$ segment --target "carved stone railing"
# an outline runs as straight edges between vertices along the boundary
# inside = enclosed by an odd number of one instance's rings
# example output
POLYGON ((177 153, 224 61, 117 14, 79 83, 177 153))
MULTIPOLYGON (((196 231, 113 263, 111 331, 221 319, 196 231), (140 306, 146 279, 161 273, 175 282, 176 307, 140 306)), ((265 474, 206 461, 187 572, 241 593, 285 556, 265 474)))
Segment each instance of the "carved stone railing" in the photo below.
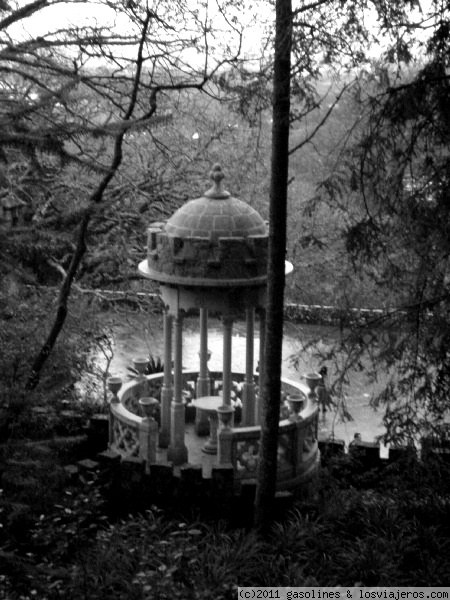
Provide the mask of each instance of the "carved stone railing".
MULTIPOLYGON (((309 479, 318 468, 320 459, 318 447, 318 405, 305 384, 282 379, 282 406, 294 396, 303 398, 303 408, 296 415, 294 411, 287 419, 283 418, 280 422, 278 440, 278 453, 277 490, 290 489, 309 479)), ((110 448, 124 457, 134 457, 144 459, 148 468, 150 464, 156 462, 156 449, 158 442, 158 434, 157 425, 154 419, 141 416, 139 399, 150 396, 160 400, 163 374, 158 373, 149 376, 139 375, 120 390, 114 391, 110 406, 110 448)), ((233 427, 220 415, 221 424, 218 436, 218 464, 233 466, 235 483, 255 482, 259 459, 261 426, 245 427, 233 427)), ((196 382, 198 375, 198 371, 183 371, 183 393, 187 407, 195 397, 196 382)), ((242 387, 245 377, 244 373, 232 373, 233 387, 236 403, 241 399, 242 387)), ((218 394, 222 376, 220 372, 211 372, 213 393, 218 394)))
POLYGON ((148 468, 151 463, 156 461, 156 451, 158 439, 158 429, 157 424, 153 418, 139 416, 139 400, 150 395, 160 393, 160 387, 158 379, 159 374, 155 376, 139 376, 134 380, 125 385, 118 394, 113 392, 113 397, 110 403, 110 423, 109 448, 124 457, 144 459, 148 468))
MULTIPOLYGON (((318 419, 319 409, 316 403, 308 393, 308 388, 302 384, 298 384, 287 380, 282 380, 282 389, 283 395, 288 398, 290 394, 301 394, 304 398, 304 406, 298 415, 292 414, 289 419, 282 420, 279 425, 277 463, 277 490, 293 488, 311 477, 318 468, 320 460, 320 455, 318 447, 318 419)), ((244 482, 255 483, 256 479, 260 453, 260 442, 261 430, 260 426, 233 428, 222 425, 218 435, 219 454, 218 458, 219 464, 231 464, 234 468, 235 482, 244 482)))
POLYGON ((110 405, 111 419, 112 423, 111 428, 112 435, 110 441, 110 448, 123 456, 132 457, 136 457, 140 456, 140 426, 143 419, 129 412, 121 403, 110 405))

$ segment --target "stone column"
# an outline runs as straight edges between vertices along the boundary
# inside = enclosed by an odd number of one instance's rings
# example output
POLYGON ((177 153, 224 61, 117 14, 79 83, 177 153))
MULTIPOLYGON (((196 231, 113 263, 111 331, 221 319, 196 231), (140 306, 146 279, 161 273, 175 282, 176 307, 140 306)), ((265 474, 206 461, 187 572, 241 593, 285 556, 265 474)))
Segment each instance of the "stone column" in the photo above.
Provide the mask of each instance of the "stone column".
POLYGON ((208 396, 210 395, 210 381, 207 364, 209 356, 208 345, 208 308, 200 308, 200 350, 199 354, 200 358, 200 365, 199 376, 197 382, 197 397, 208 396))
POLYGON ((223 319, 223 389, 222 394, 224 406, 231 406, 231 372, 232 350, 232 334, 233 320, 231 316, 224 316, 223 319))
MULTIPOLYGON (((208 308, 200 308, 200 349, 199 353, 200 363, 199 376, 197 380, 196 395, 197 398, 208 396, 210 395, 210 381, 207 364, 209 359, 208 342, 208 308)), ((196 411, 195 430, 198 435, 207 435, 209 432, 209 421, 205 412, 198 409, 196 411)))
POLYGON ((179 465, 187 462, 188 453, 185 443, 185 408, 182 401, 182 350, 183 316, 179 311, 175 319, 175 333, 174 356, 174 389, 173 400, 171 406, 171 429, 170 444, 167 454, 167 459, 175 465, 179 465))
POLYGON ((254 308, 248 308, 246 312, 246 372, 245 381, 243 387, 243 403, 242 424, 245 426, 252 426, 256 424, 255 415, 255 394, 254 371, 254 322, 255 312, 254 308))
POLYGON ((164 315, 164 378, 161 393, 161 427, 159 437, 159 446, 163 448, 168 448, 170 441, 171 407, 173 396, 172 369, 172 345, 173 317, 166 311, 164 315))
POLYGON ((260 332, 260 339, 259 362, 259 389, 258 400, 256 410, 256 424, 261 424, 262 422, 263 409, 262 400, 262 395, 264 383, 264 360, 265 354, 266 322, 265 320, 266 316, 266 311, 263 307, 259 310, 260 332))

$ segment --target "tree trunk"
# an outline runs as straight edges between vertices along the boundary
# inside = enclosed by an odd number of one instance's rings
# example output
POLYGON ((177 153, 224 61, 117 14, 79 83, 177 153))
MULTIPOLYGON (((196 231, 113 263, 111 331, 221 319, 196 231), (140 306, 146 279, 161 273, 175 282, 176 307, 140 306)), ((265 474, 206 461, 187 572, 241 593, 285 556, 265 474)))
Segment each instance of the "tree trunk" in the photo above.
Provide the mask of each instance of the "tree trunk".
POLYGON ((70 295, 71 287, 79 266, 86 250, 86 235, 90 219, 91 211, 85 213, 78 231, 76 248, 71 260, 69 268, 65 276, 58 295, 58 304, 55 317, 50 331, 42 347, 34 360, 26 385, 26 390, 32 390, 36 388, 40 379, 40 374, 55 344, 64 325, 66 319, 68 308, 68 302, 70 295))
MULTIPOLYGON (((80 223, 77 235, 76 249, 72 257, 70 265, 62 283, 58 298, 58 304, 54 321, 47 337, 33 363, 26 385, 26 389, 31 390, 35 389, 39 383, 41 372, 54 347, 66 320, 70 295, 73 281, 86 251, 86 237, 92 214, 103 200, 106 189, 121 165, 123 154, 123 140, 125 133, 125 128, 115 137, 113 154, 110 166, 89 199, 89 204, 80 223)), ((141 38, 136 61, 136 70, 132 92, 128 107, 123 119, 125 123, 131 119, 136 105, 139 83, 141 79, 143 60, 143 51, 145 39, 153 12, 148 9, 146 18, 142 26, 141 38)), ((156 110, 156 98, 154 96, 150 111, 144 118, 150 118, 156 110)))
POLYGON ((267 531, 271 523, 276 488, 278 435, 281 391, 281 375, 285 270, 289 144, 290 90, 290 62, 292 35, 292 11, 291 0, 276 0, 276 25, 274 71, 272 147, 270 199, 268 278, 268 288, 266 322, 266 346, 264 362, 265 383, 262 391, 263 401, 263 415, 261 437, 260 457, 255 505, 255 526, 262 532, 267 531))

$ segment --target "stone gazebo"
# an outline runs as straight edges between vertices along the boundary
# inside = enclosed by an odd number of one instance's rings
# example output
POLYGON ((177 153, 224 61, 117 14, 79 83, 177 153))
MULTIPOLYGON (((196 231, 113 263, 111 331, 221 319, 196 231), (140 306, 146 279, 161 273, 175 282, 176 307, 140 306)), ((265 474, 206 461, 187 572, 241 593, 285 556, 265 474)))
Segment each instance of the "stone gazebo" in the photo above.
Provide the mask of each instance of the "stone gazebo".
MULTIPOLYGON (((255 373, 254 338, 255 317, 259 317, 260 348, 259 363, 263 366, 267 271, 268 227, 257 211, 222 188, 223 174, 220 165, 215 165, 210 175, 214 185, 201 197, 186 203, 166 222, 152 224, 148 230, 148 258, 139 264, 139 271, 145 277, 159 282, 164 306, 164 373, 138 378, 117 394, 117 383, 111 405, 110 447, 125 456, 130 454, 144 458, 151 473, 151 463, 158 460, 155 445, 167 450, 164 459, 177 466, 190 462, 185 437, 186 385, 190 379, 194 392, 191 403, 196 409, 195 431, 199 435, 206 434, 210 424, 210 437, 202 451, 216 456, 216 465, 232 465, 237 479, 255 480, 259 449, 261 407, 258 401, 258 389, 262 386, 264 372, 255 373), (199 370, 194 372, 183 372, 183 321, 185 314, 199 314, 200 327, 199 370), (223 367, 221 373, 210 374, 208 370, 208 319, 209 315, 220 316, 223 324, 223 367), (233 322, 246 317, 246 356, 241 373, 233 373, 231 368, 233 322), (160 405, 160 427, 157 433, 152 417, 143 418, 133 412, 139 401, 139 396, 156 396, 154 382, 163 378, 158 390, 160 405), (232 400, 237 380, 242 404, 242 419, 239 427, 234 426, 232 400)), ((308 479, 316 472, 319 462, 317 435, 318 408, 314 389, 317 382, 314 376, 306 376, 306 384, 283 380, 282 389, 287 419, 280 420, 278 489, 291 488, 308 479)), ((286 263, 287 272, 292 271, 292 265, 286 263)))

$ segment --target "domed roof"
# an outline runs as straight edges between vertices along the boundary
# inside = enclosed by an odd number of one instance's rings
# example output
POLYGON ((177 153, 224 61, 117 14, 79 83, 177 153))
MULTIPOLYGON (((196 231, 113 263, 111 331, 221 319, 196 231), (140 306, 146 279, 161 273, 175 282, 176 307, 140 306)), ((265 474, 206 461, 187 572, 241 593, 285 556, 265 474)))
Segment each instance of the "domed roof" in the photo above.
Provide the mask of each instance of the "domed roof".
POLYGON ((222 190, 221 183, 224 176, 219 164, 214 166, 210 176, 214 184, 202 197, 188 202, 175 212, 173 216, 166 223, 165 230, 168 235, 182 238, 193 237, 202 237, 209 238, 214 244, 219 238, 230 237, 247 237, 251 235, 267 235, 267 225, 258 212, 244 202, 231 196, 227 191, 222 190))
POLYGON ((175 212, 166 223, 156 223, 149 227, 147 260, 140 264, 139 270, 146 277, 168 284, 194 287, 255 286, 265 285, 267 278, 268 229, 265 222, 257 211, 244 202, 232 196, 220 186, 224 176, 220 165, 214 165, 210 175, 213 185, 202 197, 188 202, 175 212))

